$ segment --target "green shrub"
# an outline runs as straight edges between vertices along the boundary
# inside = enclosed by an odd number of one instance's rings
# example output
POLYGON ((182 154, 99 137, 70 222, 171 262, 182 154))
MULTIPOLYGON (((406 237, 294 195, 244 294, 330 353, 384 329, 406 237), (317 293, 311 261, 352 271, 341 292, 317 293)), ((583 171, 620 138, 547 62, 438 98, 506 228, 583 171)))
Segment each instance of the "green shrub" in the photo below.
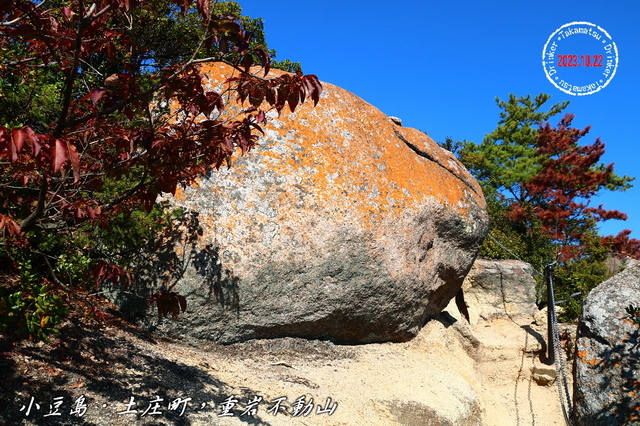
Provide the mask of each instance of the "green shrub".
POLYGON ((27 263, 21 266, 21 279, 15 287, 3 288, 0 294, 0 332, 18 337, 28 337, 34 340, 48 340, 48 336, 58 332, 57 326, 69 311, 61 297, 53 293, 50 287, 45 284, 40 284, 40 278, 32 272, 31 264, 27 263))

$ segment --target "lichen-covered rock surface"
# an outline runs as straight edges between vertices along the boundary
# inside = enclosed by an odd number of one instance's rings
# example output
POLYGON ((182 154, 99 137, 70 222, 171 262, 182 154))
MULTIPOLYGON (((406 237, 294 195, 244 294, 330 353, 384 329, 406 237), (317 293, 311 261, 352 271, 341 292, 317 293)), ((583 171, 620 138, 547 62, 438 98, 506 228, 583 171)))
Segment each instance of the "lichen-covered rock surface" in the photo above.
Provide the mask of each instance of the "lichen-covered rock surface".
POLYGON ((588 294, 583 303, 583 311, 578 327, 574 387, 576 424, 585 425, 640 425, 640 326, 634 323, 626 309, 629 305, 640 306, 640 264, 635 264, 599 285, 588 294))
MULTIPOLYGON (((194 266, 174 289, 187 297, 189 308, 177 321, 164 321, 163 327, 225 343, 250 339, 286 336, 327 339, 340 343, 359 343, 408 340, 414 336, 427 319, 436 316, 459 290, 489 226, 481 188, 451 153, 442 149, 424 133, 394 124, 385 114, 349 92, 323 82, 324 91, 318 105, 302 104, 292 114, 285 108, 280 117, 273 113, 257 148, 235 160, 231 168, 213 171, 196 185, 176 194, 175 203, 198 212, 203 231, 198 252, 193 254, 194 266)), ((217 66, 206 69, 209 86, 223 89, 222 83, 234 74, 230 68, 217 66)))

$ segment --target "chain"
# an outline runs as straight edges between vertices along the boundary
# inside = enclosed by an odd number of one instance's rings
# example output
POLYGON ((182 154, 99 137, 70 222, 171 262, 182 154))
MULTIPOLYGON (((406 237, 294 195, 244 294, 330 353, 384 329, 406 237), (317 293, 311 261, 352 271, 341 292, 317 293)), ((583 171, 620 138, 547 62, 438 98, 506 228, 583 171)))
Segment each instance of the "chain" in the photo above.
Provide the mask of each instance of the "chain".
MULTIPOLYGON (((514 397, 516 420, 516 425, 521 426, 520 412, 518 400, 518 392, 520 380, 523 374, 524 368, 524 364, 526 357, 526 350, 529 346, 528 341, 529 333, 525 331, 524 349, 521 353, 521 360, 514 390, 514 397)), ((532 377, 529 377, 528 383, 527 396, 529 402, 529 406, 532 417, 532 426, 535 426, 535 414, 533 406, 533 402, 531 395, 532 377)), ((501 291, 503 307, 504 311, 511 321, 520 326, 520 324, 512 317, 507 308, 506 296, 503 285, 501 285, 501 291)), ((495 262, 494 265, 502 275, 499 263, 495 262)))
MULTIPOLYGON (((518 390, 520 379, 522 375, 524 363, 525 353, 523 350, 521 358, 521 362, 516 381, 514 392, 515 413, 516 415, 516 426, 520 426, 519 404, 518 403, 518 390)), ((525 349, 527 341, 528 333, 525 333, 525 349)))
MULTIPOLYGON (((533 271, 539 275, 539 276, 544 277, 543 273, 536 269, 529 263, 525 261, 519 256, 504 245, 494 237, 489 234, 487 236, 500 247, 514 258, 524 263, 528 263, 531 267, 533 271)), ((540 304, 541 298, 542 284, 537 280, 535 289, 536 297, 536 304, 540 304)))
MULTIPOLYGON (((553 275, 551 272, 548 277, 550 289, 550 300, 547 301, 548 308, 551 312, 551 324, 547 324, 552 330, 552 336, 553 340, 555 357, 557 361, 555 364, 557 378, 559 397, 565 420, 568 425, 573 426, 571 418, 572 414, 571 401, 567 379, 564 357, 562 352, 555 303, 555 298, 553 288, 553 275)), ((488 234, 487 236, 500 247, 516 259, 526 263, 522 258, 506 247, 492 235, 488 234)), ((546 275, 532 266, 532 270, 542 277, 546 275)), ((536 291, 536 299, 539 300, 539 291, 542 286, 537 286, 536 291)), ((516 417, 519 424, 519 415, 516 401, 516 417)), ((554 263, 547 266, 551 267, 555 265, 554 263)), ((570 298, 575 296, 571 294, 570 298)))
MULTIPOLYGON (((520 413, 518 399, 518 392, 520 380, 523 375, 525 358, 527 357, 525 351, 528 346, 528 339, 529 333, 525 333, 525 339, 524 348, 526 349, 522 351, 520 366, 517 377, 514 392, 514 397, 516 420, 516 425, 519 426, 521 425, 520 413)), ((531 389, 533 380, 529 376, 527 392, 527 397, 532 418, 532 426, 535 426, 535 411, 533 405, 533 401, 531 395, 531 389)))
MULTIPOLYGON (((492 235, 488 234, 487 236, 494 242, 498 245, 505 251, 511 255, 516 259, 522 261, 520 262, 529 263, 525 261, 520 257, 501 243, 494 237, 492 235)), ((532 266, 532 270, 541 276, 544 276, 544 274, 536 269, 532 266)))
MULTIPOLYGON (((553 288, 553 274, 551 273, 548 276, 550 289, 549 294, 551 300, 548 301, 548 308, 551 312, 550 317, 552 323, 547 325, 552 328, 552 333, 555 357, 557 362, 555 364, 559 397, 565 420, 569 426, 573 424, 571 419, 572 415, 571 399, 568 386, 564 358, 560 340, 559 327, 555 305, 555 298, 553 288)), ((550 264, 551 271, 553 264, 550 264)))
MULTIPOLYGON (((533 400, 531 395, 532 381, 533 383, 532 377, 529 378, 528 387, 528 394, 527 392, 529 403, 529 408, 531 413, 532 419, 532 426, 536 425, 535 419, 536 421, 536 416, 533 404, 533 400)), ((533 363, 535 369, 535 358, 533 363)))

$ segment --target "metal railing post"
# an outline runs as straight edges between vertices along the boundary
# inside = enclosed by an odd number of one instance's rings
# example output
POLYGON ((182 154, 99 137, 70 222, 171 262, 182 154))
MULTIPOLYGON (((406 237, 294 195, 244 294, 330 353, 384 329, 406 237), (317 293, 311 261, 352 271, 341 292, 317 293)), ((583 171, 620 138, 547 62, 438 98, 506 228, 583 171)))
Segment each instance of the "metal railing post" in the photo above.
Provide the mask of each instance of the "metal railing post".
POLYGON ((551 277, 554 269, 553 264, 545 265, 544 272, 544 278, 547 288, 547 324, 548 328, 547 351, 547 359, 548 365, 553 365, 555 362, 555 353, 553 332, 554 316, 554 310, 555 306, 552 306, 554 300, 551 277))

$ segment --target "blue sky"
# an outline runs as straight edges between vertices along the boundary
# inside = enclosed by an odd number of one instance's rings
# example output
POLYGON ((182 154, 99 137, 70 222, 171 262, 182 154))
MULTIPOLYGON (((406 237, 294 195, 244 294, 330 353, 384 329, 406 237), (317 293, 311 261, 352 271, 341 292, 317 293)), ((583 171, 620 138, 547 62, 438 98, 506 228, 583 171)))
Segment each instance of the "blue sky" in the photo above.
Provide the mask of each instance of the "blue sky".
MULTIPOLYGON (((608 3, 597 1, 541 1, 535 2, 501 1, 470 1, 430 2, 413 0, 379 1, 326 0, 322 2, 283 0, 258 1, 240 0, 244 15, 264 18, 268 46, 277 50, 277 59, 289 59, 301 62, 305 73, 315 74, 322 80, 339 86, 359 96, 389 115, 400 117, 404 125, 425 131, 437 142, 448 136, 454 139, 478 142, 498 124, 499 111, 494 98, 508 99, 510 92, 520 96, 547 93, 553 95, 548 105, 567 100, 572 101, 566 111, 576 115, 572 126, 582 128, 590 124, 592 130, 582 141, 591 144, 599 136, 606 144, 605 163, 614 163, 617 174, 637 177, 634 188, 624 192, 607 192, 593 200, 592 204, 620 210, 628 214, 628 221, 607 221, 601 227, 603 234, 615 234, 624 229, 633 229, 632 237, 640 238, 640 150, 637 138, 640 108, 640 2, 636 0, 620 0, 608 3), (542 64, 542 50, 551 34, 566 23, 584 21, 598 25, 608 32, 617 46, 620 61, 616 74, 603 90, 586 96, 571 96, 554 87, 545 75, 542 64)), ((565 67, 563 73, 578 72, 565 67)), ((552 124, 557 124, 558 118, 552 118, 552 124)), ((589 55, 590 44, 585 44, 589 55)))

